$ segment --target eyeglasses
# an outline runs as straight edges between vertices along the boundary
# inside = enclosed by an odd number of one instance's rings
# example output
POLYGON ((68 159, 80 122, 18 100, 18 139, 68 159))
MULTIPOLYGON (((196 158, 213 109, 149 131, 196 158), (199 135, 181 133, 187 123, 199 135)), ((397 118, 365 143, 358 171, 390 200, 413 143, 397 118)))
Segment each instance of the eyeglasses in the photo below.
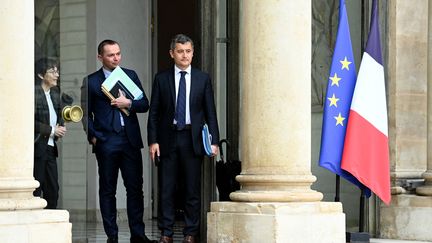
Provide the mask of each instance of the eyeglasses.
POLYGON ((56 69, 51 68, 53 69, 49 69, 45 72, 48 73, 54 74, 58 74, 61 72, 59 70, 55 68, 56 69))

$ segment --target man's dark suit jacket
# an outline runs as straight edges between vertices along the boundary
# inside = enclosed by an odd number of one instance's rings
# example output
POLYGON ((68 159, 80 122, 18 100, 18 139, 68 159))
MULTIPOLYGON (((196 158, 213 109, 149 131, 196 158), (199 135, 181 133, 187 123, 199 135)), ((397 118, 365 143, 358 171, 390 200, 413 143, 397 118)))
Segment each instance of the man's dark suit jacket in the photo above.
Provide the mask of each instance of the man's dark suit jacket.
MULTIPOLYGON (((94 137, 100 141, 106 141, 107 137, 106 136, 107 133, 113 132, 113 123, 114 113, 120 110, 110 105, 110 100, 102 91, 101 86, 105 78, 102 68, 97 71, 89 75, 83 82, 81 93, 81 100, 84 111, 85 117, 83 120, 85 130, 86 130, 89 142, 94 137)), ((122 68, 123 70, 143 92, 143 98, 139 100, 133 100, 130 109, 129 108, 130 115, 128 116, 122 113, 124 119, 126 135, 131 145, 136 148, 143 148, 143 142, 141 136, 138 119, 136 113, 145 112, 149 109, 149 103, 143 89, 140 81, 135 71, 124 68, 122 68)))
MULTIPOLYGON (((48 104, 46 98, 45 93, 40 84, 36 84, 35 87, 35 128, 34 155, 35 159, 39 157, 44 153, 46 153, 49 137, 51 133, 51 129, 48 104)), ((50 94, 54 109, 57 115, 57 123, 60 124, 61 122, 61 109, 60 94, 58 87, 54 87, 50 89, 50 94)), ((58 157, 57 147, 55 142, 55 153, 58 157)))
MULTIPOLYGON (((147 127, 148 131, 148 144, 158 143, 159 145, 161 156, 168 154, 169 145, 173 143, 175 132, 172 128, 175 115, 176 98, 174 74, 174 67, 169 69, 156 74, 153 85, 151 99, 151 105, 147 127)), ((204 123, 208 124, 209 130, 212 136, 212 144, 218 144, 219 138, 219 134, 218 125, 214 101, 214 97, 211 80, 208 74, 203 72, 195 68, 191 68, 191 80, 189 101, 190 119, 191 119, 193 148, 196 155, 204 155, 204 151, 201 133, 201 130, 204 123)))

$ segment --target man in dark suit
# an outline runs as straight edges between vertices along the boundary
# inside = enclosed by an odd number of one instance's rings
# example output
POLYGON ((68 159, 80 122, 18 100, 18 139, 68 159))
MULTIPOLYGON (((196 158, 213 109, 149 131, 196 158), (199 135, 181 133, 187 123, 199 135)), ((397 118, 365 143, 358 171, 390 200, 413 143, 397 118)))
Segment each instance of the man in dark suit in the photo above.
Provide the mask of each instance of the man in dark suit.
POLYGON ((148 101, 137 74, 132 70, 121 68, 144 93, 140 100, 132 100, 127 98, 123 92, 119 92, 118 98, 111 100, 102 92, 101 86, 103 82, 120 63, 121 59, 120 45, 112 40, 103 40, 98 47, 98 58, 102 64, 102 68, 85 78, 82 87, 82 105, 85 111, 84 127, 87 133, 89 142, 93 147, 98 163, 99 185, 99 199, 104 228, 108 238, 107 243, 118 243, 118 227, 116 223, 117 212, 116 207, 116 193, 118 174, 120 169, 127 193, 127 213, 131 236, 130 243, 155 242, 148 239, 144 233, 143 213, 144 209, 143 196, 143 168, 141 151, 143 147, 137 114, 145 112, 149 109, 148 101), (120 109, 126 109, 130 115, 123 114, 120 109))
POLYGON ((197 242, 196 237, 199 232, 200 208, 201 164, 204 154, 201 132, 204 123, 208 124, 209 130, 212 135, 212 156, 216 155, 218 151, 219 132, 211 80, 208 74, 190 66, 193 55, 193 41, 182 33, 171 39, 170 54, 174 61, 175 65, 169 69, 156 74, 153 85, 148 123, 148 137, 149 151, 153 161, 160 159, 158 174, 160 190, 160 209, 158 217, 158 224, 161 231, 160 243, 173 243, 173 227, 175 219, 175 211, 174 204, 176 185, 178 181, 177 170, 182 173, 184 185, 184 192, 185 226, 183 230, 184 238, 183 242, 197 242))
POLYGON ((34 196, 43 197, 47 202, 46 209, 53 209, 57 208, 57 203, 59 195, 58 172, 56 159, 58 156, 56 141, 66 134, 66 127, 62 125, 60 91, 57 85, 59 76, 58 64, 56 60, 48 58, 42 58, 37 61, 35 65, 35 129, 34 152, 34 178, 39 181, 40 185, 34 192, 34 196))

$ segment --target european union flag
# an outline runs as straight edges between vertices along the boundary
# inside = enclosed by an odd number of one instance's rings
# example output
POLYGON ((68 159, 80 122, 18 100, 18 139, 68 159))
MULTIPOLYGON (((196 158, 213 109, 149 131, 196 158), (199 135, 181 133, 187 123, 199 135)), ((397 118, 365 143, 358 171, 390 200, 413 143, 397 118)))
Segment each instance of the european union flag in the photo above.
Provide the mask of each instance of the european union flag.
MULTIPOLYGON (((353 94, 356 81, 356 72, 350 35, 348 19, 344 0, 340 0, 339 19, 339 23, 336 42, 333 55, 324 107, 322 131, 319 165, 325 168, 355 184, 362 189, 367 189, 364 185, 359 182, 356 178, 349 173, 341 169, 341 163, 348 118, 353 94)), ((370 191, 365 194, 371 195, 370 191)))

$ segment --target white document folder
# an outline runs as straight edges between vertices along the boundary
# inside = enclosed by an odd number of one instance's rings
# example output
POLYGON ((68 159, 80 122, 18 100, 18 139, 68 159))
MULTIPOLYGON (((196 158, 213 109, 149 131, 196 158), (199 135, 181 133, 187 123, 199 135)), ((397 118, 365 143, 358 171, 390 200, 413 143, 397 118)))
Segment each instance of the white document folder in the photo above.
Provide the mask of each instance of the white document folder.
POLYGON ((113 92, 118 90, 118 88, 120 88, 125 92, 127 97, 130 99, 136 100, 140 100, 143 96, 143 92, 130 78, 120 67, 121 66, 117 66, 102 84, 102 87, 106 90, 110 92, 114 97, 118 97, 118 93, 113 93, 113 92))
MULTIPOLYGON (((122 90, 127 98, 133 100, 140 100, 143 96, 143 92, 130 78, 121 68, 120 66, 117 66, 112 72, 105 80, 102 84, 101 88, 104 94, 108 96, 112 100, 119 96, 119 90, 122 90)), ((120 110, 127 115, 129 115, 129 111, 124 108, 120 110)))

